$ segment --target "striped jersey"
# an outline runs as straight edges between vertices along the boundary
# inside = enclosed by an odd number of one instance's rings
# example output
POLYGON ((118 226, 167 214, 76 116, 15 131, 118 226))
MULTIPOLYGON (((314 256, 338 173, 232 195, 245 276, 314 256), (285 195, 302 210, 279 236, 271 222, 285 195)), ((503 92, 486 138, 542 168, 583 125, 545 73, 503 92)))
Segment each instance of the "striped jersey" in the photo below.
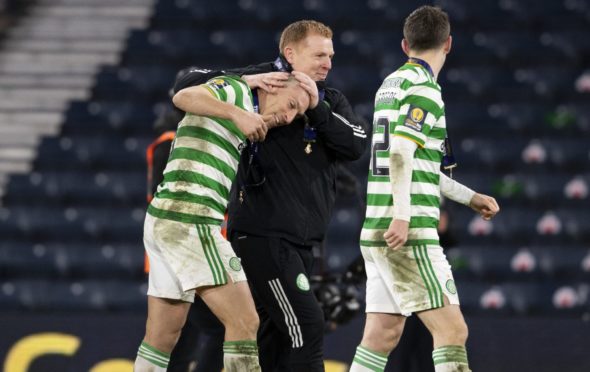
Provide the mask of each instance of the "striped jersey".
MULTIPOLYGON (((148 213, 157 218, 193 224, 221 224, 228 202, 231 186, 235 178, 239 160, 241 147, 246 138, 231 120, 200 116, 187 113, 179 124, 164 174, 163 182, 159 185, 156 193, 148 208, 148 213)), ((222 76, 210 80, 204 85, 217 99, 237 106, 247 111, 254 112, 252 93, 245 82, 234 76, 222 76)))
POLYGON ((427 70, 418 64, 407 63, 385 79, 376 94, 373 128, 372 150, 367 189, 367 209, 360 240, 361 246, 387 246, 383 237, 392 220, 394 203, 389 173, 390 144, 393 136, 402 136, 417 143, 418 147, 414 154, 411 187, 411 215, 407 245, 439 244, 437 229, 439 218, 440 196, 439 175, 446 132, 444 106, 441 95, 441 88, 427 70))

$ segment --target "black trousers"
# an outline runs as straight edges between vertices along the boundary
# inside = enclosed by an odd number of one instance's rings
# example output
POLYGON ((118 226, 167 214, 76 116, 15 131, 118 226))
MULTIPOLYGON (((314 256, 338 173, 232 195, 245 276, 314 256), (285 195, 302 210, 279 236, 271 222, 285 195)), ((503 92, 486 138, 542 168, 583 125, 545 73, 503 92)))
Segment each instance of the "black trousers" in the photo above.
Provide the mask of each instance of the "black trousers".
POLYGON ((223 368, 223 345, 225 330, 224 326, 215 316, 199 296, 196 296, 194 302, 191 306, 187 318, 187 320, 182 330, 180 338, 177 343, 171 354, 170 361, 168 367, 168 372, 220 372, 223 368), (196 369, 193 368, 196 363, 196 369))
POLYGON ((323 313, 309 285, 309 278, 313 264, 313 257, 311 247, 294 244, 283 239, 253 236, 235 232, 232 237, 232 246, 240 258, 249 282, 261 322, 258 334, 259 358, 263 372, 309 372, 324 371, 323 362, 323 345, 324 323, 323 313))

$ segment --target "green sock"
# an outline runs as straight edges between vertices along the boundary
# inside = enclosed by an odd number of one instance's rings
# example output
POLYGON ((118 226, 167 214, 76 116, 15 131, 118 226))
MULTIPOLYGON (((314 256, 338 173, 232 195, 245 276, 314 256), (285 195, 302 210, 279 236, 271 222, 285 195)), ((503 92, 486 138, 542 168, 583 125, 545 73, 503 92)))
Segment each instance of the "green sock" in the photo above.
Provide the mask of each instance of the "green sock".
POLYGON ((436 372, 470 372, 468 363, 466 350, 464 346, 454 345, 446 345, 433 350, 432 356, 436 372))
POLYGON ((260 367, 258 357, 258 348, 255 340, 243 340, 241 341, 226 341, 223 346, 224 356, 224 366, 226 372, 260 372, 260 367))
POLYGON ((364 347, 359 345, 356 350, 352 365, 351 364, 350 372, 366 372, 370 371, 377 372, 383 372, 385 367, 387 363, 388 355, 384 353, 375 352, 368 349, 364 347))
POLYGON ((170 357, 170 354, 162 352, 158 350, 144 341, 140 345, 134 367, 134 372, 165 372, 167 369, 170 357))

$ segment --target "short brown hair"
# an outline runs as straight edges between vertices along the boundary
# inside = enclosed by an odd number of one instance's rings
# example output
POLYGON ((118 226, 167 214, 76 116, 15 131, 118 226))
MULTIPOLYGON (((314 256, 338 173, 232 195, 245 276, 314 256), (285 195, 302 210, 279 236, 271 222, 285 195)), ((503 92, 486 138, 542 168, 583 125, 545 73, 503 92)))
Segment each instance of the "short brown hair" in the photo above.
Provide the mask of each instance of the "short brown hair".
POLYGON ((438 7, 428 6, 422 6, 413 11, 406 19, 404 23, 403 32, 405 38, 411 50, 422 51, 439 48, 448 38, 450 34, 450 24, 448 14, 438 7))
POLYGON ((302 20, 290 24, 285 28, 281 34, 279 45, 280 52, 282 53, 285 47, 289 44, 297 43, 305 39, 310 34, 316 34, 327 38, 332 39, 333 33, 329 27, 322 23, 312 20, 302 20))

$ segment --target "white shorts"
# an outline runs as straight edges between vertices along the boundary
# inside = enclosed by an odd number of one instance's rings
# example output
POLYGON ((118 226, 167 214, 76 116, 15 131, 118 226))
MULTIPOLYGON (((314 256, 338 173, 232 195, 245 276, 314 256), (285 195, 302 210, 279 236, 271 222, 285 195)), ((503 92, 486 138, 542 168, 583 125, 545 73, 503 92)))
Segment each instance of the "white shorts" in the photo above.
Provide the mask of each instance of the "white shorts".
POLYGON ((157 218, 147 213, 144 226, 144 243, 149 260, 150 266, 148 295, 156 297, 182 300, 188 302, 194 302, 195 289, 203 286, 222 285, 226 284, 229 277, 232 282, 246 281, 246 277, 239 259, 234 252, 230 244, 221 234, 220 225, 195 225, 157 218))
POLYGON ((432 245, 421 245, 404 247, 396 251, 387 247, 360 247, 364 259, 367 277, 366 302, 366 312, 400 314, 408 316, 415 312, 444 307, 444 296, 448 299, 449 303, 459 305, 459 300, 450 266, 440 246, 432 245))

